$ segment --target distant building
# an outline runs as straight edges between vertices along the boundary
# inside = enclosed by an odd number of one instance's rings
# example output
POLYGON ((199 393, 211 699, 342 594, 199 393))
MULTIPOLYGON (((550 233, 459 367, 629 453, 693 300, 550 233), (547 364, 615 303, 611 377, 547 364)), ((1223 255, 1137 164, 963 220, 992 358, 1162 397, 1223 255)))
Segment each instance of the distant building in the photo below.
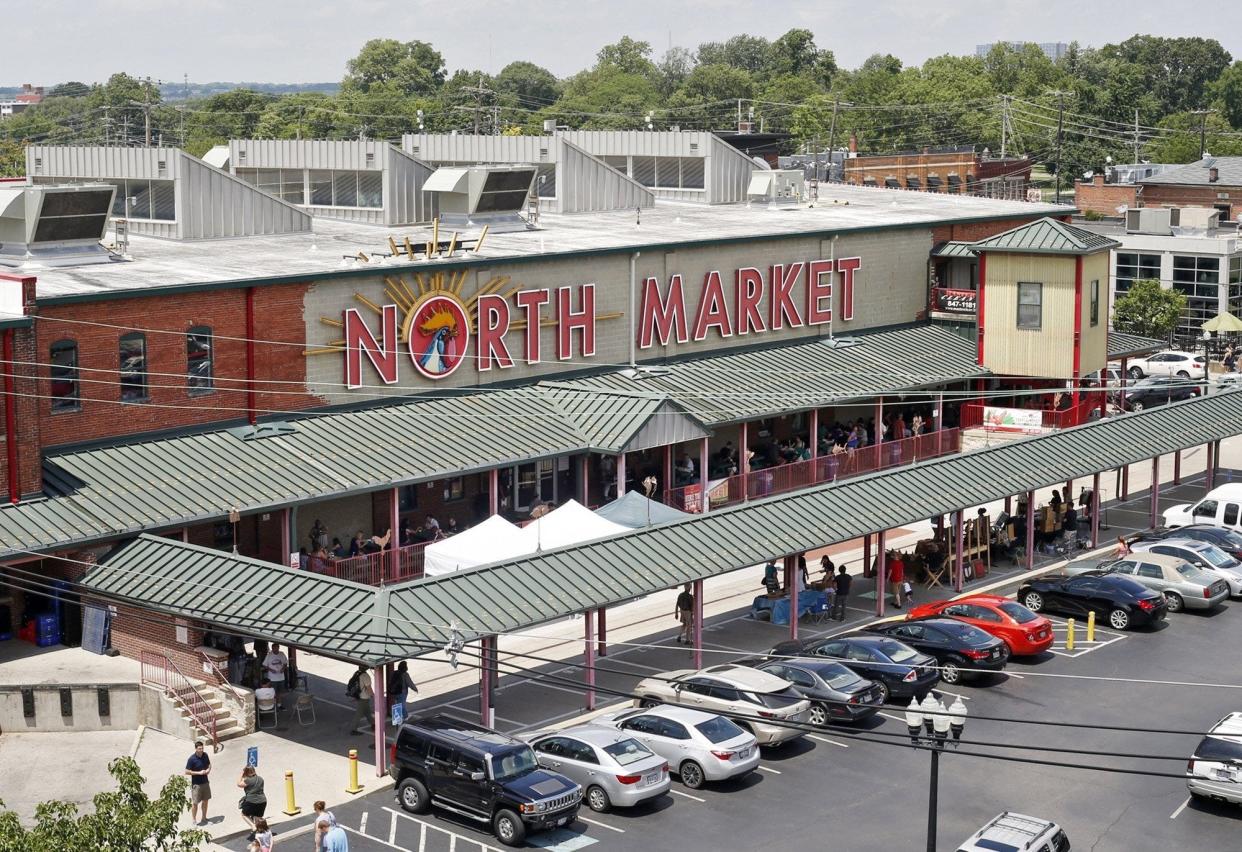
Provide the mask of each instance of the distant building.
POLYGON ((6 99, 0 99, 0 120, 19 113, 31 106, 40 103, 44 96, 44 87, 34 85, 27 83, 22 85, 22 90, 14 97, 6 99))
POLYGON ((1093 211, 1103 215, 1116 216, 1128 209, 1143 207, 1171 207, 1198 206, 1212 208, 1219 212, 1221 221, 1231 220, 1236 221, 1242 216, 1242 157, 1208 157, 1193 163, 1180 165, 1154 164, 1112 166, 1105 175, 1094 176, 1090 181, 1077 181, 1075 188, 1076 207, 1084 211, 1093 211))
POLYGON ((1007 41, 976 45, 976 56, 981 58, 986 57, 997 44, 1004 44, 1014 50, 1022 50, 1026 44, 1035 44, 1051 60, 1055 62, 1063 57, 1068 52, 1068 44, 1061 42, 1049 42, 1039 43, 1020 41, 1007 41))
POLYGON ((851 155, 844 163, 844 182, 857 185, 974 195, 1015 200, 1026 200, 1030 182, 1033 160, 1022 157, 992 157, 987 149, 978 154, 973 146, 946 148, 926 148, 922 151, 890 155, 856 156, 856 139, 850 138, 851 155))

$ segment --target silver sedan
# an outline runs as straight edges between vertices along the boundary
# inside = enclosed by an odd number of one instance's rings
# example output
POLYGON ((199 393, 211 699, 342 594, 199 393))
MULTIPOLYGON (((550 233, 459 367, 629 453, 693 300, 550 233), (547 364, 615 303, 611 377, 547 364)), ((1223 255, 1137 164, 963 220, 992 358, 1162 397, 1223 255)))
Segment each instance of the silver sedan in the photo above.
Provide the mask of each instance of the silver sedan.
POLYGON ((719 781, 748 774, 757 768, 760 757, 756 737, 725 717, 671 704, 648 708, 622 711, 597 717, 596 723, 612 726, 634 737, 667 761, 671 769, 679 774, 686 787, 696 789, 708 781, 719 781))
POLYGON ((670 787, 669 762, 632 736, 613 727, 585 724, 551 732, 543 732, 527 737, 541 766, 564 775, 583 786, 585 803, 594 811, 605 812, 614 807, 630 807, 667 793, 670 787))

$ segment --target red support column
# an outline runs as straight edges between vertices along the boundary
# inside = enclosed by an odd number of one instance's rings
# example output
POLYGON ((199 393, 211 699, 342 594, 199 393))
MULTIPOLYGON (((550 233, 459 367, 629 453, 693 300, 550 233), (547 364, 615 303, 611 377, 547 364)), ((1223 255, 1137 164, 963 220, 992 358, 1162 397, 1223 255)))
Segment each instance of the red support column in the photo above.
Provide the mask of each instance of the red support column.
POLYGON ((1216 465, 1214 457, 1214 445, 1211 441, 1206 444, 1206 460, 1205 465, 1206 483, 1206 487, 1209 491, 1214 487, 1215 479, 1215 469, 1216 465))
POLYGON ((1122 357, 1120 364, 1120 370, 1118 400, 1118 413, 1125 413, 1126 389, 1128 381, 1128 374, 1127 370, 1128 358, 1122 357))
POLYGON ((1122 467, 1121 476, 1121 480, 1120 497, 1122 501, 1128 500, 1129 494, 1129 463, 1122 467))
POLYGON ((580 496, 579 500, 583 506, 590 506, 589 475, 589 453, 583 453, 579 458, 579 490, 580 496))
POLYGON ((876 599, 876 614, 881 617, 885 614, 886 594, 885 590, 887 569, 886 540, 886 531, 882 531, 877 534, 877 567, 875 579, 876 599))
POLYGON ((750 466, 749 461, 748 430, 748 425, 745 421, 739 425, 738 469, 741 475, 742 495, 743 500, 749 500, 749 491, 748 487, 750 466))
POLYGON ((700 441, 699 466, 700 510, 703 514, 710 510, 708 495, 709 475, 709 439, 705 437, 700 441))
POLYGON ((1160 458, 1158 454, 1152 460, 1151 486, 1150 499, 1150 525, 1153 529, 1157 524, 1157 520, 1159 516, 1159 464, 1160 458))
POLYGON ((868 534, 863 537, 863 573, 866 574, 870 572, 872 563, 871 546, 871 535, 868 534))
POLYGON ((1092 485, 1092 500, 1090 508, 1091 514, 1091 541, 1093 547, 1100 547, 1099 536, 1100 484, 1100 473, 1096 472, 1093 476, 1092 485))
MULTIPOLYGON (((810 421, 808 439, 811 458, 813 460, 817 459, 819 455, 818 449, 819 409, 813 409, 810 413, 810 421)), ((813 475, 812 481, 818 481, 813 475)))
POLYGON ((1221 462, 1221 440, 1213 441, 1213 452, 1211 457, 1213 468, 1213 480, 1215 482, 1217 470, 1219 469, 1221 462))
POLYGON ((1182 451, 1178 449, 1174 454, 1174 464, 1172 484, 1177 485, 1181 485, 1181 469, 1182 451))
POLYGON ((672 490, 674 484, 673 471, 673 445, 669 444, 664 447, 663 460, 663 470, 659 489, 656 493, 662 493, 666 494, 672 490))
POLYGON ((692 621, 693 666, 697 669, 703 668, 702 638, 704 603, 704 585, 702 580, 697 580, 693 582, 692 593, 694 601, 692 621))
POLYGON ((388 580, 395 580, 400 576, 398 555, 401 542, 400 529, 400 500, 399 487, 393 487, 390 492, 390 516, 389 520, 390 536, 388 548, 384 557, 388 563, 388 580))
POLYGON ((626 464, 626 454, 623 452, 618 454, 617 458, 616 473, 616 494, 617 498, 624 496, 626 489, 626 481, 627 477, 626 464))
MULTIPOLYGON (((287 566, 290 558, 292 543, 292 535, 290 527, 290 511, 287 507, 281 510, 281 563, 287 566)), ((188 528, 183 528, 182 538, 183 542, 188 540, 188 528)))
POLYGON ((937 395, 936 406, 933 413, 933 427, 937 434, 936 443, 937 456, 943 454, 943 391, 937 395))
POLYGON ((586 679, 586 709, 590 711, 595 709, 595 660, 594 625, 594 610, 586 610, 583 614, 585 631, 584 660, 586 679))
POLYGON ((964 534, 963 511, 959 509, 954 515, 953 527, 954 541, 954 551, 953 580, 955 591, 961 592, 964 584, 964 534))
POLYGON ((883 413, 883 397, 879 397, 876 402, 875 406, 874 421, 874 426, 871 437, 874 448, 875 460, 875 470, 881 469, 882 463, 882 451, 883 413))
POLYGON ((1073 504, 1072 493, 1073 483, 1073 479, 1068 479, 1065 484, 1065 489, 1062 495, 1064 504, 1068 507, 1068 506, 1073 504))
POLYGON ((1026 566, 1027 570, 1033 569, 1035 538, 1035 520, 1036 516, 1035 495, 1035 491, 1031 490, 1027 492, 1026 546, 1026 566))
POLYGON ((498 514, 500 510, 499 479, 499 469, 493 469, 488 472, 489 494, 489 514, 494 515, 498 514))
POLYGON ((1006 496, 1004 500, 1004 511, 1007 515, 1012 513, 1012 499, 1010 496, 1006 496))
POLYGON ((597 653, 599 657, 607 657, 606 618, 606 607, 601 607, 597 610, 598 624, 598 630, 597 653))
POLYGON ((784 558, 785 566, 786 587, 790 597, 790 640, 796 641, 798 637, 798 596, 800 584, 800 574, 798 570, 796 556, 787 556, 784 558))
POLYGON ((495 637, 489 637, 485 636, 480 639, 480 718, 482 726, 490 728, 494 727, 494 711, 492 705, 492 667, 495 657, 493 650, 495 646, 495 637))
POLYGON ((376 777, 383 777, 386 773, 386 728, 387 704, 385 692, 386 685, 382 667, 377 666, 372 669, 373 711, 375 761, 376 777))

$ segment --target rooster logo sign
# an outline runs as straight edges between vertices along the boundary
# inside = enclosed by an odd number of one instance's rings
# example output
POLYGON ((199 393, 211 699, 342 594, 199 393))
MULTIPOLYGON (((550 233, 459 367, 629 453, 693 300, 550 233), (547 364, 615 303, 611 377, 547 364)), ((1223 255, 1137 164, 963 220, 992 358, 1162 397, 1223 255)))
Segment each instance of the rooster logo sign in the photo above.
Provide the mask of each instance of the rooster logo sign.
POLYGON ((407 335, 410 354, 417 370, 428 379, 442 379, 453 373, 460 365, 467 351, 470 334, 470 324, 464 309, 456 299, 443 293, 426 296, 412 313, 407 335))

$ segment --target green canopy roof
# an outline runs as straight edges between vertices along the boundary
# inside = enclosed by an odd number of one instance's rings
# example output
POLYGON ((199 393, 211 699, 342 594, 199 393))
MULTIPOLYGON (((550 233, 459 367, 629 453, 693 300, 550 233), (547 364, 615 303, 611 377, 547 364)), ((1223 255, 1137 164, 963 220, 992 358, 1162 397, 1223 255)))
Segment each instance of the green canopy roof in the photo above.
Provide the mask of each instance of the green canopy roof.
POLYGON ((975 252, 1002 252, 1075 255, 1090 254, 1121 246, 1119 242, 1071 224, 1045 217, 971 244, 975 252))

